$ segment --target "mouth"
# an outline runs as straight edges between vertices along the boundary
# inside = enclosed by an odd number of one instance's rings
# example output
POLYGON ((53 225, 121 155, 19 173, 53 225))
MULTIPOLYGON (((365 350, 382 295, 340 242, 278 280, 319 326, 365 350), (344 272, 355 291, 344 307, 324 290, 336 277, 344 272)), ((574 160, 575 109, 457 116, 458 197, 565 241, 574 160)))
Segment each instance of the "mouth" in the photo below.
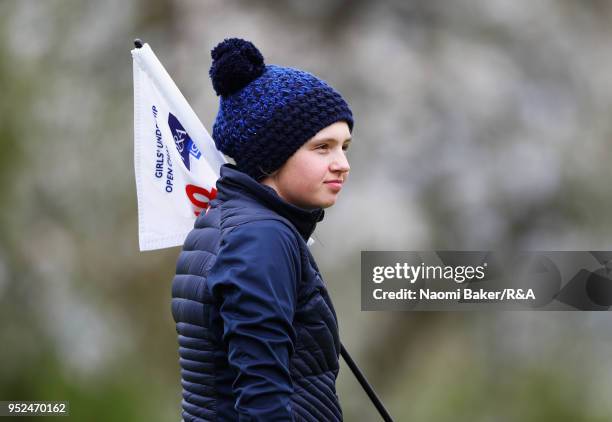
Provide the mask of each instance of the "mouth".
POLYGON ((324 182, 325 184, 329 186, 334 190, 338 190, 338 191, 342 188, 343 182, 341 179, 335 179, 333 180, 329 180, 324 182))

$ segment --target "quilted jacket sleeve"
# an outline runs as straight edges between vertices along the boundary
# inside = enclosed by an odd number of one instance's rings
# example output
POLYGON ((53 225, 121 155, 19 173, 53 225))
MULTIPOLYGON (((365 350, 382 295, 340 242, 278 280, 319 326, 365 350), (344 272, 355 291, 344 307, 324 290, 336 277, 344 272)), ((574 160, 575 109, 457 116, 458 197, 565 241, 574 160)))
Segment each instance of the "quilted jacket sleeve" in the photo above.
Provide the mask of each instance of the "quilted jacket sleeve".
POLYGON ((281 222, 264 220, 251 222, 237 227, 225 235, 221 243, 216 262, 212 268, 208 279, 212 293, 221 300, 220 313, 224 323, 223 339, 228 351, 228 361, 237 374, 232 387, 236 398, 235 407, 241 421, 292 421, 290 399, 293 389, 289 365, 296 337, 293 321, 297 298, 297 281, 299 277, 299 246, 293 232, 281 222))

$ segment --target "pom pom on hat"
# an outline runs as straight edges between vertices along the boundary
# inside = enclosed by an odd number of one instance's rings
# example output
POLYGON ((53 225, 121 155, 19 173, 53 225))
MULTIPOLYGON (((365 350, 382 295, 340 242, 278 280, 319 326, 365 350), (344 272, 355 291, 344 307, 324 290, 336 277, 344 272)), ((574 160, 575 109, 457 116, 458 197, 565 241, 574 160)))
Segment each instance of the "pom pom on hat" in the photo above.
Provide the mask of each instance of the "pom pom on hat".
POLYGON ((229 95, 239 90, 258 77, 262 75, 265 69, 264 59, 261 53, 251 42, 238 38, 229 38, 218 44, 211 52, 213 62, 209 72, 215 92, 220 96, 224 96, 229 95))

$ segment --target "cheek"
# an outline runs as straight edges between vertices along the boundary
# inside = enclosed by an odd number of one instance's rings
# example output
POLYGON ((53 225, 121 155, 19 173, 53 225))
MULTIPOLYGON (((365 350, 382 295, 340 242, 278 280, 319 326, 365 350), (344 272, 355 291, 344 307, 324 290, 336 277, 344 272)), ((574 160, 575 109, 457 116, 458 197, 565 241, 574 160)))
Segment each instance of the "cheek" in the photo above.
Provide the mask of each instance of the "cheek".
POLYGON ((281 181, 282 189, 286 197, 291 197, 298 201, 302 201, 312 197, 312 195, 319 195, 322 191, 324 187, 323 181, 325 180, 328 168, 328 163, 325 156, 318 155, 314 152, 308 151, 298 151, 287 163, 281 174, 281 181))
POLYGON ((308 166, 304 168, 299 177, 300 183, 304 191, 314 192, 319 190, 323 184, 326 174, 326 166, 322 165, 322 163, 315 160, 313 160, 308 166))
POLYGON ((318 157, 315 155, 302 155, 299 160, 296 160, 290 168, 290 176, 298 185, 307 186, 322 182, 325 176, 327 169, 327 165, 325 161, 322 157, 318 157))
POLYGON ((293 193, 298 195, 306 193, 313 190, 314 181, 312 175, 313 177, 311 170, 307 168, 294 167, 291 172, 287 172, 285 175, 284 186, 288 187, 293 193))

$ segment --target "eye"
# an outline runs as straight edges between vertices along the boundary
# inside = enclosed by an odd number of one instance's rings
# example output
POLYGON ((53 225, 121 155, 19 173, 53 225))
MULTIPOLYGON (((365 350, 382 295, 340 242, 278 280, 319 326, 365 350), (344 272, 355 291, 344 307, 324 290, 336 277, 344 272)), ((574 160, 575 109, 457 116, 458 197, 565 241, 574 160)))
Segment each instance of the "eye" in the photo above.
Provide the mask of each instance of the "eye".
POLYGON ((349 149, 349 145, 351 144, 346 143, 348 144, 344 144, 342 148, 344 150, 342 151, 347 151, 349 149))
POLYGON ((324 144, 317 145, 315 149, 327 150, 329 148, 328 144, 324 143, 324 144))

